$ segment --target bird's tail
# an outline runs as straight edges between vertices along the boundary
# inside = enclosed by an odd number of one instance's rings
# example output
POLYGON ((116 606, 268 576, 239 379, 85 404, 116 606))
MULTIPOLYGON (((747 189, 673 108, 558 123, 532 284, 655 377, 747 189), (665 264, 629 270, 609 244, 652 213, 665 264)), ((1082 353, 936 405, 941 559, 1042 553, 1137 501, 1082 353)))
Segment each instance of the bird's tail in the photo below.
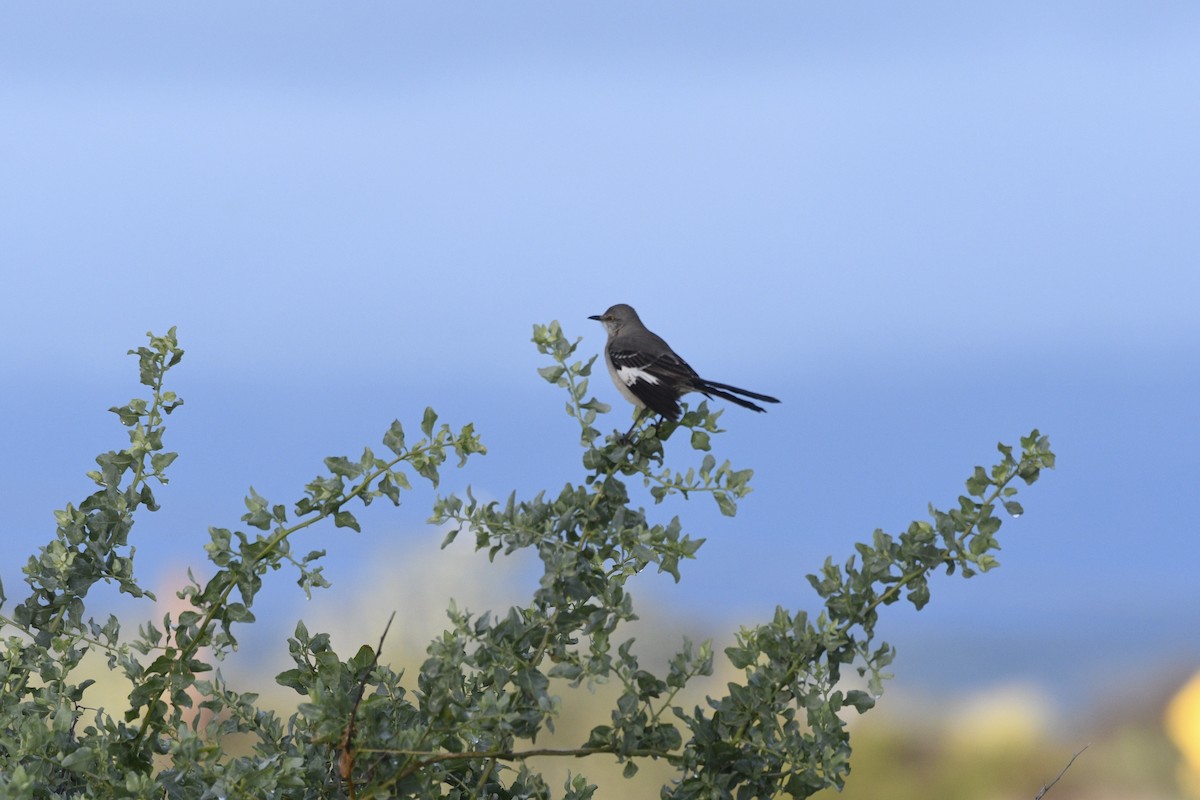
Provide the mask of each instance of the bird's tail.
POLYGON ((709 396, 716 396, 734 403, 740 406, 759 412, 765 412, 765 409, 758 405, 737 395, 741 395, 765 402, 772 403, 780 403, 777 398, 743 389, 726 384, 704 380, 698 380, 695 385, 695 390, 709 396))

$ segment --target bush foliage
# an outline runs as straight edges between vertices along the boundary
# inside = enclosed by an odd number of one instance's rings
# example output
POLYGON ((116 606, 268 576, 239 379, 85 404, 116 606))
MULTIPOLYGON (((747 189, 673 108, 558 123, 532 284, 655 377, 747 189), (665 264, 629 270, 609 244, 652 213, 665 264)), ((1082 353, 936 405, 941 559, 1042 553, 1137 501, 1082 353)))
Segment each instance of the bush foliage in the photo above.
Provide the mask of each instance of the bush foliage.
MULTIPOLYGON (((880 608, 904 600, 921 609, 930 600, 930 578, 939 571, 970 577, 994 567, 1001 510, 1018 515, 1017 484, 1030 484, 1055 461, 1046 438, 1035 430, 1016 448, 1001 445, 997 464, 974 470, 957 505, 894 535, 877 530, 845 560, 828 559, 809 580, 823 602, 818 614, 777 609, 771 620, 741 631, 723 655, 743 676, 701 707, 676 702, 682 688, 713 671, 713 648, 684 640, 664 671, 647 670, 622 628, 635 617, 627 580, 651 566, 680 580, 681 566, 701 548, 676 516, 664 521, 630 501, 629 486, 644 485, 657 505, 670 496, 708 495, 730 517, 750 488, 751 470, 735 468, 711 453, 719 416, 701 403, 678 422, 646 425, 630 440, 598 432, 596 419, 609 408, 587 394, 593 360, 576 359, 576 347, 555 323, 534 328, 534 344, 552 361, 539 374, 566 393, 566 412, 579 422, 584 478, 553 493, 488 503, 452 494, 438 497, 430 521, 449 528, 448 541, 465 533, 490 554, 535 551, 544 569, 539 586, 525 605, 474 616, 451 607, 448 628, 430 644, 420 671, 407 676, 378 661, 379 649, 366 644, 347 658, 333 651, 329 636, 298 624, 288 644, 293 666, 275 679, 299 695, 297 710, 286 719, 259 706, 257 693, 233 691, 215 669, 255 619, 252 609, 264 579, 290 567, 305 593, 324 586, 320 551, 294 552, 293 534, 324 521, 358 531, 355 509, 381 499, 396 504, 417 477, 437 486, 441 469, 452 456, 460 466, 485 448, 469 423, 455 432, 427 408, 413 442, 398 421, 359 458, 333 457, 293 503, 275 503, 250 490, 243 530, 211 528, 205 548, 212 576, 179 589, 189 608, 128 633, 117 620, 88 617, 85 601, 98 582, 135 597, 154 597, 138 583, 130 537, 135 517, 158 508, 152 487, 166 481, 176 454, 164 449, 165 418, 184 403, 164 382, 183 355, 173 330, 134 351, 149 397, 112 410, 128 430, 129 446, 97 457, 96 492, 56 513, 56 536, 23 567, 29 596, 0 615, 0 791, 5 797, 188 798, 247 797, 314 798, 515 798, 552 796, 544 778, 525 764, 532 757, 614 755, 631 775, 647 759, 665 759, 677 773, 660 791, 664 799, 802 797, 842 784, 849 770, 850 745, 844 715, 873 708, 894 651, 875 636, 880 608), (621 689, 613 708, 575 748, 555 750, 535 746, 577 686, 613 682, 621 689), (90 707, 80 661, 94 650, 128 681, 128 704, 119 710, 90 707), (253 742, 245 756, 226 753, 222 742, 235 733, 253 742), (847 668, 866 678, 845 689, 847 668)), ((582 800, 597 791, 582 775, 573 775, 557 795, 582 800)))

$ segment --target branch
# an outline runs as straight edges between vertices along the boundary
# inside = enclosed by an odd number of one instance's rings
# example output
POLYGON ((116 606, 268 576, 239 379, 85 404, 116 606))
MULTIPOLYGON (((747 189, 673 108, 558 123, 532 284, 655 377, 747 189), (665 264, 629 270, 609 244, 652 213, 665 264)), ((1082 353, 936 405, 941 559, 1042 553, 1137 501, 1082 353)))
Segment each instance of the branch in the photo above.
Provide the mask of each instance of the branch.
POLYGON ((644 748, 638 749, 622 750, 614 746, 568 749, 538 748, 521 751, 498 750, 453 752, 382 748, 359 748, 359 753, 379 754, 397 756, 407 756, 420 759, 418 763, 404 773, 409 774, 423 768, 440 762, 483 759, 501 761, 521 761, 536 757, 564 757, 581 758, 599 754, 609 754, 627 757, 660 757, 667 755, 661 750, 644 748))
POLYGON ((1042 787, 1038 794, 1035 796, 1034 800, 1041 800, 1049 790, 1059 781, 1074 762, 1090 745, 1086 745, 1075 753, 1064 767, 1052 781, 1042 787))
POLYGON ((340 776, 347 784, 350 799, 354 800, 355 794, 355 787, 351 780, 353 768, 357 753, 351 748, 356 725, 356 718, 370 673, 378 662, 384 641, 395 616, 394 610, 383 631, 371 662, 365 668, 358 684, 354 702, 342 737, 338 745, 340 752, 338 759, 338 768, 340 776))

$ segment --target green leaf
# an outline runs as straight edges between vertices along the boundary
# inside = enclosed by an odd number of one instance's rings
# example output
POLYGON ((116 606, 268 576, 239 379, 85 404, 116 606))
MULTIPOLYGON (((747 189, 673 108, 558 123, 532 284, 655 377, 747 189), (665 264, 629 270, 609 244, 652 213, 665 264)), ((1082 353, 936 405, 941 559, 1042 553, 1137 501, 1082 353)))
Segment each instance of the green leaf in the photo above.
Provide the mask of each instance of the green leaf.
POLYGON ((278 674, 275 678, 276 683, 285 687, 291 688, 301 694, 307 694, 306 677, 304 673, 297 669, 289 669, 278 674))
POLYGON ((360 464, 351 461, 345 457, 339 456, 337 457, 328 457, 324 459, 325 466, 334 474, 352 479, 362 475, 362 468, 360 464))
POLYGON ((400 488, 394 483, 389 475, 385 475, 378 484, 379 491, 390 500, 395 506, 400 506, 400 488))
POLYGON ((431 407, 426 407, 421 424, 421 430, 427 438, 432 438, 434 426, 439 417, 431 407))
POLYGON ((399 456, 403 454, 405 443, 405 437, 402 425, 398 420, 394 420, 383 438, 383 444, 396 455, 399 456))
POLYGON ((754 663, 757 657, 756 651, 750 648, 742 647, 728 647, 723 650, 733 666, 737 669, 743 669, 754 663))
POLYGON ((132 427, 138 424, 141 418, 146 412, 147 408, 144 400, 134 400, 128 405, 121 407, 111 407, 109 411, 118 415, 122 424, 128 427, 132 427))
POLYGON ((610 747, 613 743, 614 730, 611 726, 605 725, 597 726, 592 729, 584 746, 587 748, 603 748, 610 747))
POLYGON ((347 511, 339 511, 334 514, 335 527, 348 527, 358 532, 362 532, 358 522, 353 514, 347 511))
POLYGON ((922 609, 928 602, 930 598, 930 592, 928 584, 924 578, 910 584, 910 588, 907 594, 907 598, 913 605, 918 610, 922 609))
POLYGON ((982 466, 976 466, 973 475, 966 482, 966 487, 969 494, 976 497, 982 497, 990 485, 992 485, 992 481, 982 466))
POLYGON ((720 510, 723 515, 731 517, 736 516, 737 507, 735 502, 726 492, 715 492, 713 496, 718 505, 720 510))
POLYGON ((860 690, 848 690, 845 696, 845 704, 852 706, 861 714, 864 713, 874 707, 876 703, 875 699, 867 692, 860 690))
POLYGON ((83 772, 87 770, 93 759, 94 753, 89 747, 80 747, 70 753, 61 760, 60 766, 68 770, 78 772, 83 772))
POLYGON ((707 451, 711 450, 710 438, 708 433, 698 429, 692 431, 691 438, 691 446, 697 450, 707 451))

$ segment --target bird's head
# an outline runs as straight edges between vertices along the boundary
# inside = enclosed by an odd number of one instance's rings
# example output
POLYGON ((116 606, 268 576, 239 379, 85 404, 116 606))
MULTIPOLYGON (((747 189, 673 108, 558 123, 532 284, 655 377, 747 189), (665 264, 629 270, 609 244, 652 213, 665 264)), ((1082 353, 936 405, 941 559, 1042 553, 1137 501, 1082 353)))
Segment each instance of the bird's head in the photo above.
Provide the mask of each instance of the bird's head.
POLYGON ((601 322, 610 334, 616 334, 627 324, 640 321, 636 312, 632 307, 626 304, 617 304, 612 306, 602 314, 589 316, 589 319, 601 322))

